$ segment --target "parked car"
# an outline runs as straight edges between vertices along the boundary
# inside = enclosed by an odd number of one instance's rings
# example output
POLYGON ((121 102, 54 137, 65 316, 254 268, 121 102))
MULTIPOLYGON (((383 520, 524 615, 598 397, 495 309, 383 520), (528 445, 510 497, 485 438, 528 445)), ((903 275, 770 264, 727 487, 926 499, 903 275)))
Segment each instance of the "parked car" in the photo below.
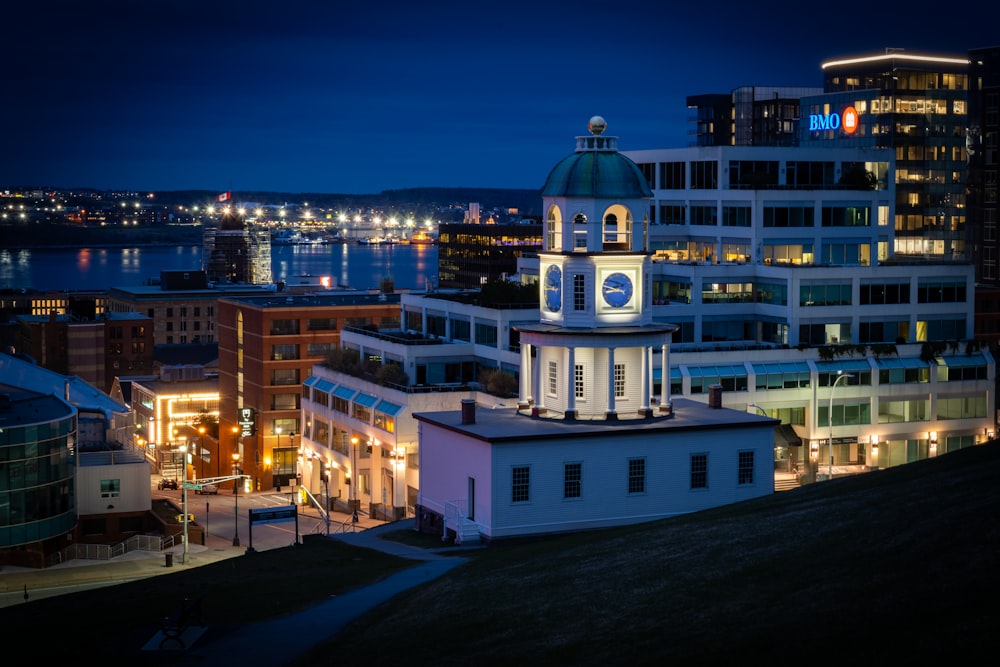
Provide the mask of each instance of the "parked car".
POLYGON ((195 494, 208 494, 217 495, 219 488, 216 484, 203 484, 200 489, 195 489, 195 494))
POLYGON ((160 479, 157 486, 159 490, 169 489, 178 490, 178 483, 176 479, 170 478, 165 477, 160 479))

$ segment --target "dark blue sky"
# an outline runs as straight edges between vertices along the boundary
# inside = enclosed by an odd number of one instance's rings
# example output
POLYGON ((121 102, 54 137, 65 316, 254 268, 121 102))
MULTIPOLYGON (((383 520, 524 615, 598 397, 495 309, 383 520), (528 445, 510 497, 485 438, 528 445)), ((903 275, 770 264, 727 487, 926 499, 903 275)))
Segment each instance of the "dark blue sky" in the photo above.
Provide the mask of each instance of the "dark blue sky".
POLYGON ((36 0, 4 11, 0 48, 5 93, 0 103, 0 187, 27 185, 146 190, 215 189, 366 194, 388 189, 429 186, 540 188, 553 164, 569 153, 592 115, 602 115, 623 150, 686 146, 690 139, 686 97, 749 85, 822 86, 820 63, 826 59, 893 48, 955 55, 1000 43, 1000 10, 995 0, 841 3, 776 0, 749 3, 658 0, 495 1, 261 0, 100 0, 88 3, 36 0))

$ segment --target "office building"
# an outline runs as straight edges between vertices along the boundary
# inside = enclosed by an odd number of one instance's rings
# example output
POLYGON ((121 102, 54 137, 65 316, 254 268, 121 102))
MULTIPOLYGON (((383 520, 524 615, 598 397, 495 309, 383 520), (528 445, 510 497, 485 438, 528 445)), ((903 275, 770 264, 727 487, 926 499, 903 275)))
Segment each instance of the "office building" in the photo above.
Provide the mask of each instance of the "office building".
POLYGON ((444 223, 439 225, 438 240, 438 287, 449 289, 477 289, 487 282, 507 279, 516 273, 518 258, 536 251, 541 247, 541 225, 535 222, 527 221, 522 223, 490 224, 444 223))
POLYGON ((204 255, 204 270, 209 281, 216 284, 244 284, 267 285, 272 282, 271 254, 270 250, 271 238, 270 231, 267 226, 257 223, 248 223, 241 212, 227 208, 223 213, 218 228, 206 228, 203 235, 204 255))
POLYGON ((692 146, 793 146, 799 143, 800 99, 804 96, 822 93, 822 88, 762 86, 742 86, 727 94, 706 94, 687 97, 687 107, 695 110, 692 146))
POLYGON ((966 133, 968 121, 969 57, 889 50, 885 53, 831 59, 821 64, 824 80, 823 94, 801 98, 802 116, 800 146, 891 148, 895 155, 894 255, 958 260, 966 257, 967 209, 966 192, 966 133))
POLYGON ((396 329, 399 325, 399 293, 347 291, 322 291, 305 294, 273 294, 269 296, 231 296, 218 301, 220 430, 224 448, 237 455, 245 474, 251 477, 255 488, 276 488, 299 483, 298 456, 303 426, 300 422, 301 397, 304 380, 310 376, 313 365, 324 360, 339 347, 341 332, 352 329, 367 330, 396 329))

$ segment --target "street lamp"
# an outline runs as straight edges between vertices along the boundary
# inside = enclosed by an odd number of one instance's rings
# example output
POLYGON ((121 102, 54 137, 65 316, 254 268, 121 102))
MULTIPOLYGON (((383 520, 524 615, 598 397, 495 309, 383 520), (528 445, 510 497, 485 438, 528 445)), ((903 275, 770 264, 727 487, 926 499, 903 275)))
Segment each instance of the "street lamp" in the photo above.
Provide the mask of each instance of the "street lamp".
POLYGON ((204 435, 206 432, 206 427, 202 424, 198 429, 198 434, 199 432, 197 455, 202 461, 202 466, 201 476, 202 478, 206 477, 204 455, 203 456, 204 448, 204 435))
POLYGON ((187 480, 187 445, 182 443, 180 447, 183 456, 182 465, 183 474, 182 477, 182 495, 183 529, 183 545, 182 564, 186 564, 188 555, 188 508, 187 499, 188 495, 187 480))
POLYGON ((233 547, 240 547, 240 541, 238 533, 238 486, 241 480, 239 473, 239 468, 240 454, 234 451, 232 455, 233 463, 233 473, 236 478, 234 481, 234 530, 233 547))
POLYGON ((359 445, 359 438, 356 436, 351 436, 351 453, 352 459, 351 470, 351 474, 354 478, 351 484, 351 496, 350 501, 352 517, 357 517, 358 504, 357 487, 359 481, 357 471, 357 449, 359 445))
POLYGON ((834 391, 837 385, 842 379, 853 378, 853 374, 844 374, 843 371, 838 371, 838 374, 831 387, 828 412, 829 438, 829 450, 830 454, 829 463, 829 473, 828 480, 832 480, 833 474, 833 464, 834 460, 833 445, 833 397, 834 391))
MULTIPOLYGON (((234 441, 233 447, 233 451, 238 458, 239 446, 239 434, 240 430, 239 426, 235 425, 231 427, 231 431, 233 435, 234 441)), ((217 473, 221 477, 221 460, 219 460, 218 464, 220 467, 217 473)), ((235 482, 234 484, 234 494, 235 492, 235 482)), ((220 447, 221 442, 217 443, 220 447)), ((217 447, 217 452, 219 448, 217 445, 217 447)))

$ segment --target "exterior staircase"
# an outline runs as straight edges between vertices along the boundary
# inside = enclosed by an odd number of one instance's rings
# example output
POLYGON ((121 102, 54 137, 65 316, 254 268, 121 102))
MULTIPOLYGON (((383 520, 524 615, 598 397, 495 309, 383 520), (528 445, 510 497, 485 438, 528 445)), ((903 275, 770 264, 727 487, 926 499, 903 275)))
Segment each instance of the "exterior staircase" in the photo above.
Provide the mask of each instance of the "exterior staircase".
POLYGON ((800 481, 797 474, 792 473, 782 472, 774 472, 774 491, 777 492, 792 490, 801 486, 800 481))
POLYGON ((477 544, 481 541, 481 537, 477 523, 469 518, 462 517, 455 528, 455 544, 477 544))

